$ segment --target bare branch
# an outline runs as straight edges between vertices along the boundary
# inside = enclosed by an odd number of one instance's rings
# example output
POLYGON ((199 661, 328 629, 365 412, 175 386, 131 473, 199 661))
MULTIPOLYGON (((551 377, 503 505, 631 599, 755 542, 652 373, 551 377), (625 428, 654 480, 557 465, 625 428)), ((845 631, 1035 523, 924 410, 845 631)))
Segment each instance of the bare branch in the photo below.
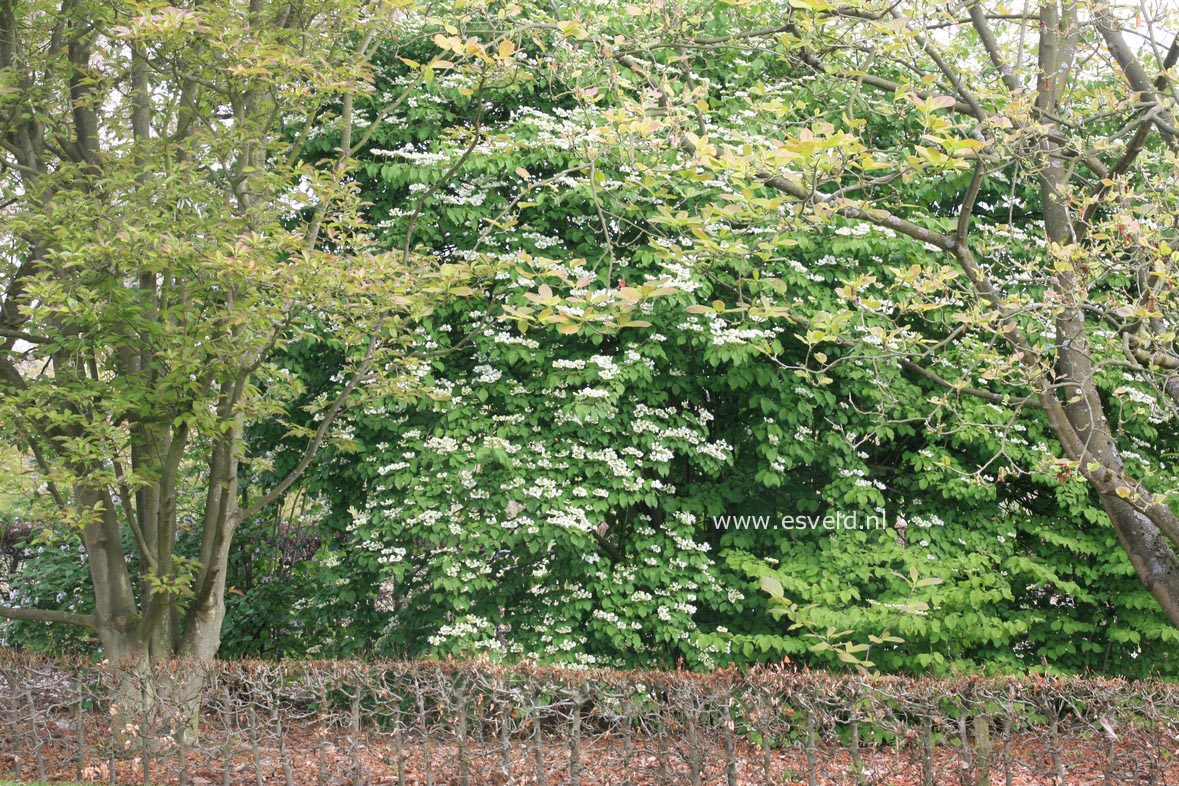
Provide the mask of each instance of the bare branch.
POLYGON ((21 330, 0 326, 0 337, 14 339, 27 342, 27 343, 40 344, 50 343, 50 340, 44 337, 34 335, 21 330))
MULTIPOLYGON (((967 113, 984 123, 987 116, 981 105, 971 91, 967 89, 958 72, 950 66, 933 45, 930 39, 922 33, 917 32, 914 37, 924 53, 929 57, 953 88, 957 97, 969 108, 967 113)), ((899 21, 902 20, 898 12, 892 10, 893 17, 899 21)))
MULTIPOLYGON (((1089 203, 1084 209, 1080 218, 1078 232, 1082 234, 1086 233, 1103 197, 1107 194, 1115 180, 1127 172, 1145 147, 1149 138, 1151 125, 1162 110, 1162 104, 1154 104, 1142 117, 1135 121, 1136 131, 1119 158, 1092 195, 1089 203)), ((1163 70, 1155 79, 1154 86, 1158 91, 1164 90, 1169 83, 1167 72, 1179 62, 1179 36, 1177 36, 1169 49, 1163 64, 1163 70)))
MULTIPOLYGON (((907 91, 919 98, 926 100, 936 97, 936 93, 925 90, 913 90, 906 84, 890 79, 867 73, 840 72, 831 75, 856 81, 864 85, 894 94, 907 91)), ((1108 177, 1108 167, 1096 156, 1089 152, 1078 149, 1066 138, 1057 131, 1050 130, 1047 132, 1060 146, 1059 152, 1062 157, 1079 160, 1099 177, 1108 177)), ((982 122, 989 122, 990 116, 979 118, 976 107, 959 97, 955 97, 955 102, 950 108, 957 113, 978 119, 982 122)), ((799 56, 804 63, 820 73, 827 73, 824 63, 810 51, 802 49, 799 56)), ((1067 124, 1065 120, 1041 108, 1036 108, 1037 119, 1063 125, 1067 124)), ((1012 118, 1003 118, 1010 123, 1012 118)))
POLYGON ((984 162, 979 160, 975 167, 971 181, 963 198, 959 211, 955 235, 956 245, 964 247, 967 243, 970 224, 975 204, 977 200, 986 171, 984 162))

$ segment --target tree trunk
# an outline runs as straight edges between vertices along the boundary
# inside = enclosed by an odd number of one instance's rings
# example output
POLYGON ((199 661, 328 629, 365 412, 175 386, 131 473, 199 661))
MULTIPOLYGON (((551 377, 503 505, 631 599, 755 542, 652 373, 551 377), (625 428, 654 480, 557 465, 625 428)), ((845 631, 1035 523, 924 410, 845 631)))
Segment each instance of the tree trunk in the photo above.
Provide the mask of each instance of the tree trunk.
MULTIPOLYGON (((1080 471, 1098 496, 1140 580, 1161 605, 1173 624, 1179 626, 1179 560, 1174 549, 1179 540, 1179 518, 1130 476, 1121 460, 1114 429, 1097 385, 1084 308, 1087 284, 1085 272, 1075 270, 1068 251, 1085 241, 1086 226, 1071 213, 1069 176, 1063 163, 1067 156, 1059 141, 1061 130, 1054 119, 1045 124, 1058 135, 1046 133, 1039 142, 1037 160, 1039 187, 1050 262, 1060 257, 1052 285, 1060 310, 1055 320, 1055 389, 1040 394, 1051 425, 1068 457, 1078 464, 1080 471)), ((1065 86, 1076 55, 1079 30, 1078 9, 1074 2, 1041 2, 1041 32, 1036 106, 1049 119, 1064 115, 1065 86)))
POLYGON ((1128 555, 1138 577, 1143 585, 1157 601, 1174 625, 1179 626, 1179 558, 1172 544, 1148 516, 1114 493, 1107 492, 1100 495, 1103 506, 1110 518, 1120 543, 1128 555))
POLYGON ((177 744, 189 746, 197 743, 202 697, 212 671, 210 661, 177 660, 166 662, 153 662, 146 660, 112 665, 109 709, 116 752, 133 755, 144 755, 166 750, 177 744))
MULTIPOLYGON (((117 751, 133 755, 149 754, 174 744, 193 745, 197 741, 202 697, 219 645, 225 612, 224 597, 226 567, 234 522, 238 514, 235 482, 216 483, 220 492, 211 495, 215 506, 210 523, 206 566, 197 580, 196 596, 182 614, 170 598, 151 592, 149 584, 143 586, 138 605, 118 532, 118 521, 110 512, 113 507, 80 490, 77 497, 91 510, 103 511, 85 527, 86 544, 97 600, 92 622, 112 667, 110 693, 113 738, 117 751)), ((232 459, 219 465, 236 474, 237 463, 232 459)))

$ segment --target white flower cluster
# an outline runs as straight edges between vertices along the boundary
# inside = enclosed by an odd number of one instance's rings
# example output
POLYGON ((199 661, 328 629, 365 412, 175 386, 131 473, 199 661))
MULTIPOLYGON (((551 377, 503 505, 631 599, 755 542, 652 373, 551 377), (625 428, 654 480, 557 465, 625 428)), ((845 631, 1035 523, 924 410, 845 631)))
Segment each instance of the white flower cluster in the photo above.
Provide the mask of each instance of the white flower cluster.
POLYGON ((432 646, 439 647, 445 644, 448 640, 457 639, 468 641, 475 638, 481 638, 489 636, 494 637, 495 627, 489 620, 475 615, 467 615, 449 625, 442 625, 436 633, 427 639, 432 646))

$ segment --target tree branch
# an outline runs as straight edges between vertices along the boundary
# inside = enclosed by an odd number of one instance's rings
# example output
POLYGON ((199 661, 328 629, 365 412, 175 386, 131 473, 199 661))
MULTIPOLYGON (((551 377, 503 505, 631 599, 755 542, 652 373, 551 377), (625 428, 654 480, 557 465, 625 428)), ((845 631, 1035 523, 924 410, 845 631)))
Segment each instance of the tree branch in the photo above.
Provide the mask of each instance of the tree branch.
POLYGON ((0 326, 0 337, 14 339, 28 343, 39 344, 49 343, 50 339, 31 334, 21 330, 0 326))
MULTIPOLYGON (((938 95, 929 91, 911 90, 909 86, 897 81, 865 73, 833 73, 838 77, 853 80, 885 92, 898 93, 907 91, 925 101, 938 95)), ((1061 145, 1061 152, 1066 158, 1079 160, 1099 177, 1108 177, 1108 168, 1097 156, 1072 147, 1070 142, 1057 132, 1050 131, 1051 136, 1061 145)), ((825 66, 819 58, 807 50, 802 50, 800 56, 803 62, 820 73, 827 73, 825 66)), ((955 97, 955 102, 951 108, 955 112, 978 119, 975 108, 959 97, 955 97)), ((1056 123, 1063 123, 1063 119, 1052 116, 1040 108, 1036 108, 1036 118, 1041 121, 1052 121, 1056 123)), ((990 118, 982 118, 983 123, 990 118)))
POLYGON ((15 620, 53 622, 69 624, 95 630, 95 624, 92 615, 75 613, 61 610, 29 609, 0 606, 0 617, 15 620))
POLYGON ((974 0, 969 6, 968 11, 971 22, 982 43, 993 65, 999 73, 1004 84, 1013 95, 1021 94, 1024 90, 1023 86, 1014 70, 1004 58, 999 44, 990 25, 989 21, 978 0, 974 0))
POLYGON ((245 521, 278 499, 295 482, 300 478, 313 461, 326 437, 328 431, 346 402, 366 376, 375 358, 379 339, 374 335, 366 349, 365 356, 351 378, 328 410, 296 466, 272 489, 238 515, 238 521, 245 521))
MULTIPOLYGON (((1114 20, 1108 6, 1104 6, 1094 13, 1094 24, 1102 36, 1110 53, 1117 62, 1129 86, 1151 104, 1161 105, 1157 83, 1152 81, 1133 50, 1122 35, 1121 28, 1114 20)), ((1169 146, 1173 149, 1179 148, 1179 142, 1170 113, 1164 109, 1155 116, 1154 123, 1160 130, 1169 146)), ((1173 65, 1175 59, 1179 57, 1179 50, 1174 42, 1165 60, 1173 65)), ((1161 77, 1166 85, 1165 68, 1161 77)))
POLYGON ((1007 394, 1002 394, 950 381, 942 377, 935 372, 907 359, 902 359, 898 362, 902 368, 913 372, 925 379, 956 393, 978 398, 1006 406, 1030 407, 1043 408, 1035 396, 1026 396, 1015 398, 1007 394))
MULTIPOLYGON (((977 99, 966 87, 960 76, 941 55, 926 36, 920 32, 915 31, 914 39, 954 89, 958 99, 965 103, 968 108, 968 114, 976 118, 981 122, 985 122, 988 117, 977 99)), ((890 11, 890 15, 900 23, 904 20, 896 10, 890 11)))
POLYGON ((961 248, 967 244, 972 215, 985 175, 985 165, 980 158, 975 167, 971 181, 963 198, 959 211, 955 234, 955 244, 961 248))
MULTIPOLYGON (((1156 104, 1135 122, 1137 127, 1133 136, 1117 161, 1092 195, 1089 204, 1084 208, 1079 223, 1078 234, 1086 233, 1097 210, 1101 200, 1110 189, 1115 181, 1127 172, 1145 147, 1148 140, 1152 123, 1162 109, 1161 104, 1156 104)), ((1176 36, 1162 65, 1162 72, 1155 78, 1154 87, 1160 91, 1164 90, 1168 83, 1167 72, 1179 62, 1179 36, 1176 36)))

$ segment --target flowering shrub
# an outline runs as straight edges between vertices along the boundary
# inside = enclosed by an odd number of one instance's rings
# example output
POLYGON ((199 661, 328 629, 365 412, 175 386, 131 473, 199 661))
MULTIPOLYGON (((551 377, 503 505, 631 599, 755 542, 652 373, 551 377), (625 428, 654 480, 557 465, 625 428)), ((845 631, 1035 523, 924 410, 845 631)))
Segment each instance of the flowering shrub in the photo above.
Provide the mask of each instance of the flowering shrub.
MULTIPOLYGON (((438 313, 416 337, 431 361, 418 370, 428 401, 353 412, 346 441, 316 486, 331 502, 318 575, 297 613, 317 652, 352 652, 375 641, 382 652, 449 654, 480 652, 496 657, 626 665, 683 660, 696 666, 790 658, 838 666, 832 651, 813 652, 817 639, 837 633, 859 642, 891 626, 904 643, 875 646, 872 660, 883 670, 1052 667, 1136 672, 1173 668, 1164 654, 1139 659, 1139 641, 1168 642, 1171 635, 1117 556, 1099 563, 1083 556, 1110 551, 1113 533, 1076 479, 1061 479, 1042 424, 1007 424, 1007 414, 987 401, 959 401, 956 428, 923 428, 941 410, 936 391, 897 370, 859 357, 831 365, 845 331, 880 349, 895 339, 868 319, 838 321, 847 283, 872 272, 903 287, 913 252, 892 230, 836 221, 824 230, 809 226, 778 201, 738 216, 722 207, 738 193, 726 177, 651 181, 651 166, 687 160, 649 127, 614 108, 606 88, 589 96, 574 75, 582 52, 548 39, 544 49, 522 48, 516 57, 533 76, 484 93, 481 111, 464 84, 439 79, 432 94, 373 131, 371 157, 359 178, 391 246, 419 242, 455 259, 490 248, 515 264, 478 303, 438 313), (840 531, 715 527, 713 517, 817 515, 832 511, 883 516, 886 530, 840 531), (756 582, 775 575, 797 605, 792 617, 775 621, 756 582), (920 590, 924 611, 896 619, 896 608, 912 600, 906 580, 913 570, 932 580, 920 590), (621 327, 617 306, 643 285, 664 292, 623 315, 638 327, 621 327), (439 176, 457 164, 457 184, 431 191, 439 176), (764 305, 790 292, 793 313, 764 305), (726 307, 736 293, 748 302, 744 311, 726 307), (1076 649, 1061 644, 1061 630, 1080 643, 1076 649)), ((713 138, 747 138, 760 128, 742 113, 766 64, 719 60, 697 75, 699 83, 733 87, 707 119, 713 138)), ((833 97, 808 94, 805 79, 792 93, 799 118, 833 97)), ((865 305, 891 314, 895 294, 868 284, 865 305)), ((385 76, 393 88, 410 77, 393 57, 385 76)))
MULTIPOLYGON (((386 248, 425 251, 442 264, 494 259, 502 272, 489 286, 430 316, 411 337, 417 361, 404 383, 417 398, 371 401, 332 430, 326 465, 272 519, 246 522, 230 574, 228 654, 471 654, 580 664, 709 666, 782 659, 841 668, 836 645, 863 646, 888 629, 900 640, 872 644, 874 667, 887 671, 995 668, 1173 674, 1175 633, 1135 581, 1104 513, 1049 437, 1045 423, 982 399, 960 396, 891 362, 904 349, 937 339, 936 372, 967 368, 989 383, 1004 384, 1019 370, 991 365, 985 344, 954 331, 967 307, 952 270, 890 228, 830 217, 815 224, 786 199, 752 186, 734 159, 706 167, 708 145, 771 150, 785 125, 798 131, 780 155, 830 175, 859 142, 840 126, 847 105, 876 101, 858 136, 888 142, 928 121, 929 111, 794 71, 788 60, 725 46, 683 70, 672 49, 653 48, 649 78, 676 96, 691 118, 662 112, 656 89, 623 98, 620 72, 569 23, 514 38, 494 81, 434 62, 489 20, 452 20, 458 33, 411 14, 404 38, 386 44, 373 92, 356 106, 360 161, 353 178, 386 248), (782 528, 783 518, 817 520, 836 513, 882 518, 883 529, 782 528), (758 584, 769 579, 793 605, 777 620, 758 584), (692 135, 705 154, 693 158, 678 142, 692 135), (403 104, 393 98, 423 82, 403 104)), ((983 184, 979 204, 993 266, 1027 295, 1042 285, 1027 269, 1042 248, 1016 217, 1032 195, 997 176, 983 184)), ((1124 459, 1160 473, 1170 442, 1149 390, 1111 364, 1100 381, 1123 402, 1119 426, 1132 441, 1124 459)), ((310 405, 338 389, 342 347, 328 324, 318 345, 292 347, 270 384, 300 384, 310 405)), ((299 443, 273 423, 252 430, 253 467, 291 468, 299 457, 299 443)), ((605 3, 579 7, 602 41, 647 35, 645 9, 615 13, 605 3)), ((962 175, 894 182, 905 202, 937 215, 962 175)), ((722 33, 734 22, 720 3, 692 21, 693 34, 722 33)), ((312 130, 313 154, 328 155, 339 143, 331 123, 312 130)))
MULTIPOLYGON (((684 493, 679 487, 691 477, 707 484, 732 462, 732 445, 710 434, 711 413, 664 395, 636 397, 634 391, 653 392, 675 378, 658 380, 654 357, 663 356, 659 341, 647 340, 603 354, 602 347, 555 345, 489 328, 472 338, 467 375, 458 376, 454 357, 440 369, 448 378, 438 405, 357 418, 357 436, 372 447, 352 476, 365 482, 366 498, 348 528, 364 556, 355 558, 381 575, 377 609, 390 613, 386 641, 405 645, 405 620, 433 611, 440 623, 425 639, 432 652, 449 655, 478 649, 543 660, 558 658, 587 663, 684 658, 709 662, 694 616, 700 604, 718 605, 731 594, 719 580, 710 544, 702 539, 707 500, 684 493)), ((476 324, 482 314, 467 315, 476 324)))

